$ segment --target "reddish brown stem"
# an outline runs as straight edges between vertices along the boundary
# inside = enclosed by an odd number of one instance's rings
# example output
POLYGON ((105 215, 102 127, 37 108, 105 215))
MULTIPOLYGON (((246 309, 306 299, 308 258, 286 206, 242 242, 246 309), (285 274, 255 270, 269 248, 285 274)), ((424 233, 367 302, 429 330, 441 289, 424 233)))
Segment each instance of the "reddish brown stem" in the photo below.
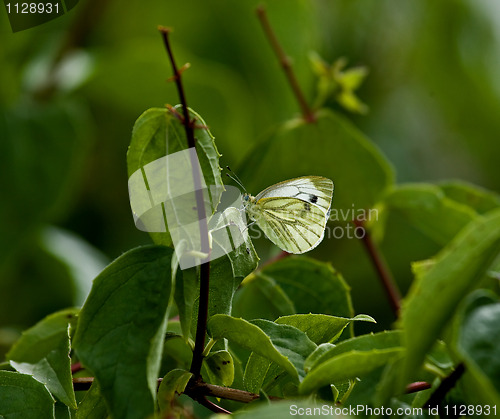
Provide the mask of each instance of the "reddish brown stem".
POLYGON ((415 383, 410 383, 406 388, 406 393, 408 394, 430 389, 432 385, 426 382, 413 382, 415 383))
POLYGON ((393 311, 396 317, 399 315, 400 308, 401 294, 385 261, 379 249, 372 239, 370 232, 366 229, 361 221, 354 219, 353 222, 357 227, 363 227, 365 233, 361 240, 378 274, 378 276, 385 290, 393 311))
POLYGON ((73 374, 83 369, 83 368, 80 362, 76 362, 76 363, 71 365, 71 370, 72 374, 73 374))
POLYGON ((196 401, 210 410, 216 413, 229 414, 231 414, 231 412, 214 403, 210 401, 205 397, 204 396, 200 398, 196 400, 196 401))
POLYGON ((309 106, 302 91, 295 75, 293 71, 290 57, 287 56, 276 35, 268 19, 265 7, 261 4, 256 11, 260 22, 269 42, 273 49, 285 74, 300 107, 304 120, 309 123, 312 123, 316 121, 316 116, 309 106))
MULTIPOLYGON (((203 354, 208 316, 209 287, 210 267, 209 258, 207 257, 206 261, 200 265, 200 292, 197 327, 192 362, 190 370, 195 377, 200 377, 203 358, 203 354)), ((183 122, 189 148, 195 148, 196 142, 194 135, 194 122, 190 117, 185 94, 182 83, 181 74, 176 64, 169 40, 170 28, 158 27, 159 30, 162 35, 165 47, 167 51, 173 71, 176 84, 184 115, 183 122)), ((206 214, 201 180, 203 175, 200 172, 198 163, 195 156, 191 154, 192 161, 191 161, 195 191, 196 203, 198 215, 200 233, 201 251, 206 254, 210 254, 210 247, 208 239, 208 226, 206 220, 206 214)))

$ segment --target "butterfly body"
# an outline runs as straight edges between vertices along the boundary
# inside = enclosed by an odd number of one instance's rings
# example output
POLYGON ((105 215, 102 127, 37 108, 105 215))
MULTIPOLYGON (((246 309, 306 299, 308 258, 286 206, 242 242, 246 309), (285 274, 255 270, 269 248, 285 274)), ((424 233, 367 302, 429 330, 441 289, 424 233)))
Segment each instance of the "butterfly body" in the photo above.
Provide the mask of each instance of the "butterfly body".
POLYGON ((245 208, 249 218, 256 222, 259 227, 271 241, 286 252, 297 254, 304 253, 315 248, 322 241, 329 215, 334 186, 331 180, 323 177, 315 176, 305 176, 278 183, 267 188, 254 197, 248 194, 244 195, 245 208))

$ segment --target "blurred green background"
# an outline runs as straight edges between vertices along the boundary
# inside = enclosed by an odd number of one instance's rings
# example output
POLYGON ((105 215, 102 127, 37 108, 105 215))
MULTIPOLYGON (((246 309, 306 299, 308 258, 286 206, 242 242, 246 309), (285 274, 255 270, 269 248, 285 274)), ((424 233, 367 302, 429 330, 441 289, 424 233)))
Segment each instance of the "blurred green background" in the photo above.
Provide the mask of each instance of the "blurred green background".
MULTIPOLYGON (((128 201, 126 153, 134 121, 145 109, 178 103, 174 84, 165 82, 171 73, 157 25, 173 26, 172 43, 178 63, 192 63, 183 76, 189 105, 204 117, 223 156, 221 166, 229 165, 243 174, 243 182, 268 185, 268 173, 246 166, 248 153, 273 127, 296 116, 299 109, 259 25, 254 9, 262 1, 244 0, 129 1, 83 0, 64 17, 13 35, 5 12, 0 12, 0 353, 11 344, 21 330, 51 312, 70 305, 81 305, 93 278, 108 262, 132 247, 151 242, 147 235, 135 229, 128 201)), ((447 179, 462 179, 499 192, 500 188, 500 134, 500 4, 495 0, 420 1, 302 0, 267 0, 268 17, 288 54, 293 58, 294 69, 307 96, 312 102, 315 92, 315 81, 308 55, 316 50, 328 63, 345 56, 350 64, 369 67, 369 75, 357 94, 371 109, 367 115, 350 115, 333 102, 327 104, 350 120, 380 148, 395 169, 397 182, 431 182, 447 179)), ((394 321, 385 297, 359 241, 329 239, 311 254, 340 270, 352 288, 354 310, 374 316, 382 328, 394 321)), ((400 286, 405 291, 411 279, 410 262, 431 257, 442 247, 395 217, 381 240, 382 248, 400 286)), ((256 245, 262 261, 278 252, 262 239, 256 245)))

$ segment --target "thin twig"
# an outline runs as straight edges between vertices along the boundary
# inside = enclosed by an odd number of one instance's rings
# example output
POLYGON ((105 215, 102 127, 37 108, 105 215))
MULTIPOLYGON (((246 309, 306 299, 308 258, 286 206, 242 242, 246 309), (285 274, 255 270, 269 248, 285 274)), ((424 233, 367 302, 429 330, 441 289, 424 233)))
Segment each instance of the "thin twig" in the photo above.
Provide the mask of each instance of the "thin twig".
POLYGON ((73 378, 73 385, 74 391, 85 391, 89 389, 92 384, 94 380, 94 377, 79 377, 77 378, 73 378))
POLYGON ((83 368, 80 362, 76 362, 76 363, 71 365, 71 370, 72 374, 73 374, 83 369, 83 368))
POLYGON ((186 394, 195 399, 202 396, 210 396, 246 403, 251 402, 259 398, 259 395, 242 390, 226 387, 206 383, 201 380, 193 380, 185 390, 186 394))
MULTIPOLYGON (((242 390, 228 387, 220 386, 203 382, 201 379, 191 381, 185 390, 185 394, 196 400, 202 397, 209 396, 245 403, 249 403, 261 397, 257 394, 242 390)), ((78 378, 73 378, 74 391, 81 391, 88 390, 93 382, 94 378, 92 377, 82 377, 78 378)), ((413 393, 431 388, 430 384, 426 382, 416 382, 409 384, 406 388, 406 393, 413 393)), ((272 400, 280 400, 280 398, 272 396, 268 396, 272 400)), ((159 386, 162 381, 162 378, 158 378, 157 382, 159 386)))
MULTIPOLYGON (((396 317, 398 316, 400 309, 401 294, 385 261, 377 246, 374 242, 369 231, 365 228, 365 233, 361 240, 378 274, 378 276, 385 290, 394 313, 396 317)), ((354 219, 353 222, 356 226, 364 228, 363 222, 354 219)))
POLYGON ((164 44, 168 54, 172 68, 173 72, 173 80, 175 81, 178 92, 179 98, 183 109, 184 121, 183 121, 186 132, 187 137, 188 145, 191 148, 195 147, 195 140, 194 135, 193 122, 190 117, 181 77, 181 73, 178 68, 176 64, 174 56, 171 48, 169 40, 169 35, 172 29, 160 26, 158 28, 163 38, 164 44))
POLYGON ((201 265, 200 270, 200 293, 198 313, 197 326, 195 340, 195 344, 190 372, 196 377, 201 377, 201 370, 203 359, 203 353, 205 345, 205 340, 208 318, 209 287, 210 264, 207 262, 201 265))
MULTIPOLYGON (((219 394, 227 394, 231 396, 232 392, 222 391, 217 391, 219 389, 233 390, 234 393, 247 393, 240 390, 232 389, 228 389, 224 387, 209 385, 203 382, 203 385, 188 393, 188 389, 186 389, 186 394, 207 408, 214 412, 219 413, 231 414, 231 412, 206 399, 206 395, 209 395, 219 397, 219 394)), ((78 378, 73 378, 73 385, 74 391, 84 391, 89 390, 94 381, 94 377, 82 377, 78 378)), ((226 397, 230 400, 245 401, 236 396, 236 398, 226 397)), ((254 397, 250 400, 244 402, 247 402, 251 401, 260 396, 251 393, 254 397)), ((157 381, 158 387, 162 380, 160 377, 157 381)))
MULTIPOLYGON (((195 399, 205 396, 209 396, 245 403, 249 403, 259 398, 259 394, 252 393, 247 391, 211 384, 206 383, 199 379, 198 380, 194 380, 189 383, 185 390, 185 394, 195 399)), ((73 378, 73 384, 75 391, 83 391, 89 389, 94 380, 94 377, 81 377, 77 378, 73 378)), ((162 381, 162 378, 158 378, 157 382, 159 386, 162 381)), ((279 400, 279 398, 270 396, 270 399, 274 399, 279 400)))
MULTIPOLYGON (((203 354, 208 316, 209 285, 210 269, 209 258, 207 257, 205 262, 201 264, 200 271, 200 292, 197 327, 192 362, 190 370, 196 378, 200 377, 203 358, 203 354)), ((177 88, 183 111, 184 118, 183 121, 189 148, 195 148, 196 142, 194 135, 194 125, 195 121, 190 118, 189 111, 182 83, 181 75, 176 64, 169 40, 169 34, 171 31, 169 28, 159 27, 172 67, 177 88)), ((200 172, 198 163, 194 154, 190 154, 193 176, 200 232, 201 248, 201 252, 209 255, 210 251, 210 247, 208 237, 208 226, 206 220, 206 216, 201 179, 202 175, 200 172)))
POLYGON ((409 394, 429 389, 431 388, 431 384, 430 383, 421 381, 422 382, 417 382, 411 383, 407 385, 405 393, 409 394))
POLYGON ((290 57, 287 56, 276 35, 268 19, 265 6, 261 5, 256 10, 259 19, 266 35, 278 59, 280 64, 284 71, 290 85, 301 109, 304 120, 309 123, 312 123, 316 121, 316 116, 309 106, 302 91, 295 75, 293 71, 290 57))
POLYGON ((205 397, 202 397, 196 400, 196 401, 210 410, 216 413, 229 414, 233 413, 225 409, 210 401, 205 397))

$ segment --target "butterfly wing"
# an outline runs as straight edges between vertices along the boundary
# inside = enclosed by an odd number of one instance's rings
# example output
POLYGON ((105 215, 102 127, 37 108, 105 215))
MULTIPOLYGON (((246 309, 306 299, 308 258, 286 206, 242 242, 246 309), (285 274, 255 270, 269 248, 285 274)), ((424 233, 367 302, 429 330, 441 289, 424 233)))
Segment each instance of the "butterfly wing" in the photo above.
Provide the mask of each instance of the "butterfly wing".
POLYGON ((257 202, 264 198, 280 197, 295 198, 312 204, 318 207, 327 213, 330 209, 334 187, 333 182, 329 179, 318 176, 305 176, 281 182, 267 188, 258 194, 255 198, 257 202))
POLYGON ((248 209, 250 217, 254 219, 269 239, 282 249, 290 253, 300 254, 313 249, 322 241, 329 213, 333 191, 333 182, 325 177, 309 176, 285 181, 267 188, 256 197, 254 202, 248 209))

